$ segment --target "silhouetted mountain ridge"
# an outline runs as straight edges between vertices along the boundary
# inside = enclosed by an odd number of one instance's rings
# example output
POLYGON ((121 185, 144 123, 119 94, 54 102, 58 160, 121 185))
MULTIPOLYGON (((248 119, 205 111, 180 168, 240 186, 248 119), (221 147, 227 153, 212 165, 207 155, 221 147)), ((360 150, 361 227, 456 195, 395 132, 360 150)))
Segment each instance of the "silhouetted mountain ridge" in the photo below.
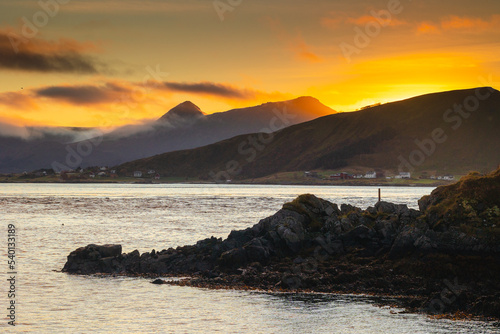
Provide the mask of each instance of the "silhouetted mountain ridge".
POLYGON ((233 109, 229 111, 206 115, 193 103, 189 101, 184 102, 171 109, 158 120, 142 124, 125 126, 101 137, 85 142, 67 144, 69 137, 59 136, 49 138, 42 136, 26 140, 14 137, 0 137, 0 172, 20 172, 52 167, 55 163, 62 168, 66 167, 71 168, 91 166, 110 166, 153 155, 172 151, 200 147, 242 134, 260 131, 271 132, 280 128, 310 120, 320 116, 336 113, 313 98, 299 98, 290 101, 272 102, 253 107, 233 109), (90 147, 90 149, 82 151, 82 147, 90 147))
POLYGON ((443 173, 465 173, 471 170, 489 171, 497 167, 500 161, 500 92, 489 87, 429 94, 401 101, 386 104, 354 112, 334 114, 291 126, 274 133, 272 137, 256 134, 239 136, 200 148, 163 154, 125 164, 119 167, 125 171, 153 168, 166 176, 197 177, 204 179, 239 179, 256 178, 280 172, 357 167, 398 171, 434 170, 443 173), (259 136, 265 139, 253 144, 259 136))

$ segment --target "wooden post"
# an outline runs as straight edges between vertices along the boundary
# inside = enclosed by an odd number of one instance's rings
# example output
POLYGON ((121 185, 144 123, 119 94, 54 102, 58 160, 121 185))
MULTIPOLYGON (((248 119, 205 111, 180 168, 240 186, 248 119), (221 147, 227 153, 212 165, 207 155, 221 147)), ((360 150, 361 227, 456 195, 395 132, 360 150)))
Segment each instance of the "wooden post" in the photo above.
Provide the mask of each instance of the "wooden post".
POLYGON ((378 200, 380 203, 381 199, 381 188, 378 188, 378 200))

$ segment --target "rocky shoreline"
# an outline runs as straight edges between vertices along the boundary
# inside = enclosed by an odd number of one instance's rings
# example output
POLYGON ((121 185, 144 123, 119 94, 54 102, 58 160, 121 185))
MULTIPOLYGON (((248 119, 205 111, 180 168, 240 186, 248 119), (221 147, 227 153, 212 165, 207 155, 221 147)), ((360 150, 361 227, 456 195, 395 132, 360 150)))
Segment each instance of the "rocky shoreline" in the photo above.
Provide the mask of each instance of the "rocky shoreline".
POLYGON ((62 271, 74 274, 113 274, 154 277, 189 277, 181 280, 166 280, 158 279, 152 282, 214 288, 255 289, 266 291, 334 293, 349 293, 392 297, 383 303, 394 303, 413 312, 425 312, 436 315, 446 315, 453 318, 468 315, 485 319, 500 319, 500 169, 486 176, 471 174, 452 185, 440 187, 419 201, 419 210, 410 209, 405 205, 381 202, 364 210, 347 204, 337 205, 308 194, 300 196, 273 215, 244 230, 231 232, 226 240, 214 237, 199 241, 193 245, 140 254, 137 250, 123 255, 121 245, 88 245, 71 252, 62 271))

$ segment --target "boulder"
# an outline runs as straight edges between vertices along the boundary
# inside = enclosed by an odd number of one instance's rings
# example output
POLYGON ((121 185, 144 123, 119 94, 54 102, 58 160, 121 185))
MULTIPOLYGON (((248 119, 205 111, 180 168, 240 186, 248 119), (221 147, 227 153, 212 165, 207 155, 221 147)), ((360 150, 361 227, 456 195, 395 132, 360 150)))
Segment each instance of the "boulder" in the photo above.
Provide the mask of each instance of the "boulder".
POLYGON ((344 247, 348 248, 357 247, 359 246, 364 247, 370 244, 370 248, 372 248, 373 243, 378 241, 377 235, 375 231, 368 227, 363 225, 359 225, 348 232, 341 235, 340 238, 342 240, 344 247))
POLYGON ((102 258, 111 257, 116 257, 122 254, 122 246, 118 244, 119 245, 115 245, 105 244, 107 245, 96 246, 97 249, 99 253, 102 258))
POLYGON ((280 237, 285 243, 292 252, 297 252, 301 249, 301 244, 305 237, 305 232, 302 223, 291 217, 288 218, 281 221, 277 229, 277 233, 280 237))
POLYGON ((375 208, 379 214, 380 213, 391 214, 396 212, 396 206, 395 204, 383 201, 380 201, 376 203, 375 208))
POLYGON ((266 263, 271 255, 272 251, 270 244, 266 239, 261 237, 254 239, 248 243, 243 247, 246 253, 246 257, 249 262, 253 262, 266 263))
POLYGON ((405 225, 402 229, 398 234, 392 246, 389 254, 391 258, 396 258, 404 256, 409 252, 413 251, 415 248, 415 243, 418 239, 424 235, 425 231, 419 227, 412 225, 405 225))
POLYGON ((248 263, 248 259, 246 250, 242 248, 235 248, 221 254, 220 258, 219 259, 220 264, 226 267, 233 268, 237 268, 244 265, 248 263))
POLYGON ((342 218, 340 222, 341 232, 347 232, 353 229, 353 224, 352 224, 350 219, 346 217, 344 218, 342 218))
POLYGON ((426 235, 422 235, 415 241, 413 246, 417 249, 418 249, 422 251, 427 252, 431 251, 437 247, 437 244, 427 236, 426 235))
POLYGON ((119 262, 113 260, 121 256, 122 250, 122 245, 100 245, 90 244, 85 247, 81 247, 70 253, 67 258, 67 261, 62 271, 67 272, 74 272, 82 274, 90 274, 102 272, 103 273, 111 273, 119 268, 119 262))

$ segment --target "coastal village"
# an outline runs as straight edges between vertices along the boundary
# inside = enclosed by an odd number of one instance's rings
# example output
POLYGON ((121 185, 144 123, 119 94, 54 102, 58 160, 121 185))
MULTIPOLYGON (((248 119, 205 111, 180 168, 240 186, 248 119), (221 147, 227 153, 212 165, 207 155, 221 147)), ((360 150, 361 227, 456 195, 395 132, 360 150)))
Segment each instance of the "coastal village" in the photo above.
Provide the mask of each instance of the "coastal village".
MULTIPOLYGON (((365 179, 385 179, 389 180, 394 179, 404 179, 408 180, 413 178, 410 172, 400 172, 399 174, 391 176, 386 176, 386 173, 382 171, 369 171, 364 174, 356 174, 345 172, 340 172, 329 175, 328 180, 342 180, 365 179)), ((417 178, 422 179, 438 180, 451 181, 455 180, 455 176, 450 174, 442 175, 428 175, 428 173, 424 172, 417 178)), ((321 175, 316 171, 304 171, 304 177, 309 178, 321 178, 321 175)))
MULTIPOLYGON (((18 174, 0 174, 0 181, 5 182, 99 182, 124 182, 147 183, 191 182, 202 181, 210 183, 211 179, 176 178, 164 175, 153 169, 128 171, 123 169, 119 170, 105 166, 96 166, 58 172, 51 169, 42 169, 30 172, 25 172, 18 174)), ((328 184, 345 184, 351 182, 357 184, 364 184, 374 180, 379 184, 392 184, 396 183, 405 184, 411 184, 408 182, 421 182, 425 185, 453 181, 460 178, 454 175, 424 172, 416 173, 405 172, 391 173, 381 170, 369 170, 363 173, 358 172, 336 171, 311 170, 300 172, 291 172, 292 176, 273 175, 269 177, 255 180, 246 180, 242 183, 294 183, 315 184, 319 183, 328 184)), ((226 183, 237 183, 241 180, 226 180, 226 183)))

